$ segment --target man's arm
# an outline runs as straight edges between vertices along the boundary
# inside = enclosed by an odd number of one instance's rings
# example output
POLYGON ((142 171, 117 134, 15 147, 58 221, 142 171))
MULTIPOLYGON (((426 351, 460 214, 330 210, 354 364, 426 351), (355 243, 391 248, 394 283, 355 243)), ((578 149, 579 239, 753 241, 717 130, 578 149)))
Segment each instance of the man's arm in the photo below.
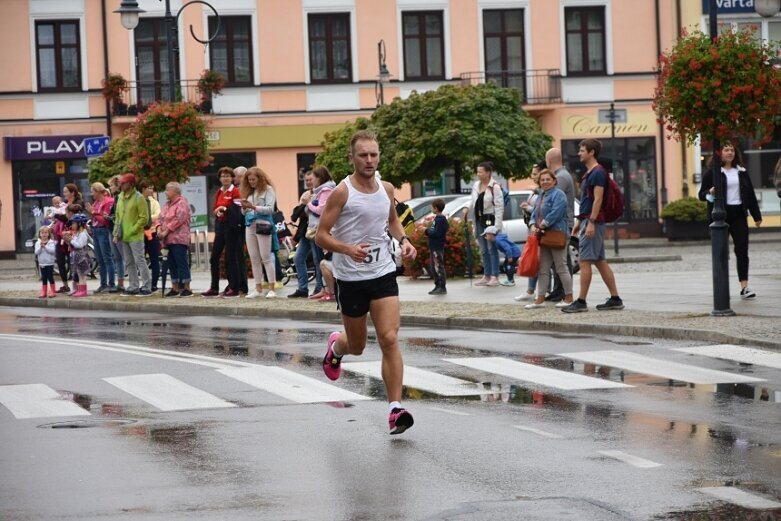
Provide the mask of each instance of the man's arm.
POLYGON ((415 258, 417 252, 410 240, 406 235, 403 227, 392 203, 395 199, 394 188, 391 183, 383 181, 383 184, 387 192, 390 201, 391 201, 389 213, 389 232, 391 236, 399 241, 402 253, 402 257, 409 258, 415 258))
POLYGON ((596 221, 599 215, 603 201, 605 187, 595 185, 593 188, 593 196, 594 200, 592 206, 591 212, 589 217, 590 223, 596 221))

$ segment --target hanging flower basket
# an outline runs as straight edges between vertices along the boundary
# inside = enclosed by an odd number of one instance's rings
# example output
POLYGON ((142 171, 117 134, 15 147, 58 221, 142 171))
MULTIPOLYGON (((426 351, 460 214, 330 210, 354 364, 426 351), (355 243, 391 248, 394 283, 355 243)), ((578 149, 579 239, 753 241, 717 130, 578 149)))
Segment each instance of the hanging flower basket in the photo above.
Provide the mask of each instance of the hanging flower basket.
POLYGON ((138 117, 131 129, 135 145, 133 155, 134 172, 141 178, 150 181, 157 191, 162 191, 168 182, 173 181, 184 183, 193 175, 199 174, 211 161, 208 151, 207 124, 200 116, 195 106, 190 103, 156 103, 149 106, 148 110, 138 117))
POLYGON ((770 61, 779 54, 777 48, 758 42, 749 31, 735 32, 721 34, 713 43, 710 37, 700 32, 684 34, 671 50, 660 57, 658 82, 655 92, 653 107, 660 123, 664 123, 673 138, 691 143, 701 134, 708 138, 714 136, 719 139, 744 137, 754 139, 759 144, 767 142, 771 138, 775 121, 781 112, 781 70, 770 61))

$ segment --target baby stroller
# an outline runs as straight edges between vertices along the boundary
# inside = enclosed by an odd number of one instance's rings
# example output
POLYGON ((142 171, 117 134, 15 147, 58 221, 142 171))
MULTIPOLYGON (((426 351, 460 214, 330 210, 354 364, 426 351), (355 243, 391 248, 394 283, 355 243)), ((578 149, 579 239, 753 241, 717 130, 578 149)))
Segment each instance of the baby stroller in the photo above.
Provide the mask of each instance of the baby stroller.
MULTIPOLYGON (((281 267, 282 275, 280 281, 284 286, 292 279, 297 280, 297 273, 294 260, 295 258, 296 248, 292 239, 292 235, 288 230, 287 234, 280 234, 279 241, 279 249, 277 253, 279 266, 281 267)), ((315 271, 312 256, 307 257, 307 282, 311 282, 315 277, 315 271)), ((296 227, 293 222, 287 222, 286 225, 296 227)))

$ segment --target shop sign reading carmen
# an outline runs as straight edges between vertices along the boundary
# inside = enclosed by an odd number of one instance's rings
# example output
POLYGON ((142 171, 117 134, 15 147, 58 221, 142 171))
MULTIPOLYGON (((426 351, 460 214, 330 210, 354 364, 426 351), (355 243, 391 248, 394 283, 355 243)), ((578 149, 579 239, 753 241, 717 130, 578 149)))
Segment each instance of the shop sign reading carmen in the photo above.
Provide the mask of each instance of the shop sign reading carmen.
MULTIPOLYGON (((611 125, 608 123, 602 124, 597 121, 596 113, 593 115, 575 114, 562 117, 562 135, 566 137, 610 137, 611 133, 611 125)), ((646 135, 653 134, 655 130, 655 116, 651 113, 646 114, 642 113, 638 114, 634 114, 630 113, 627 123, 616 123, 615 128, 616 136, 627 136, 646 135)))

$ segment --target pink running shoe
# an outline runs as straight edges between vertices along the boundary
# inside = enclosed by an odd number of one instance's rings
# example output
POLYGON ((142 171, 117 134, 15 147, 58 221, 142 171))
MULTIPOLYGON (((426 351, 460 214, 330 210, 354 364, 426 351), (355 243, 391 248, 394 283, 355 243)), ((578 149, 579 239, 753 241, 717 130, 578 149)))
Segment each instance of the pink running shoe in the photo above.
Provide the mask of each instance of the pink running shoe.
POLYGON ((323 361, 323 369, 326 376, 331 380, 336 380, 340 377, 341 371, 341 356, 337 357, 334 353, 333 347, 341 334, 340 332, 332 332, 329 337, 327 352, 323 361))
POLYGON ((414 424, 413 418, 410 412, 403 408, 394 408, 389 415, 389 426, 391 435, 400 434, 404 432, 414 424))

